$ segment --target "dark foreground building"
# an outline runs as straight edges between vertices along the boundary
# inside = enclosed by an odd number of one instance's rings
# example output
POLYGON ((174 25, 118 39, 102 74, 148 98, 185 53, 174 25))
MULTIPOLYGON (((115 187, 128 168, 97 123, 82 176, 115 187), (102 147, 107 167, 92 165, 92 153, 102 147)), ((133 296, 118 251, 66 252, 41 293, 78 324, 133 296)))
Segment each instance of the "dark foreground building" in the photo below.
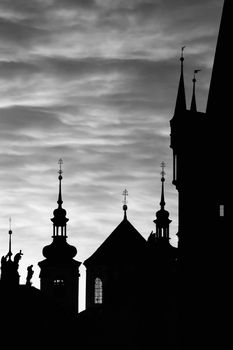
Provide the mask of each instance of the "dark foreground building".
POLYGON ((58 208, 54 210, 52 243, 43 249, 45 259, 39 263, 41 270, 41 290, 31 287, 32 270, 29 266, 26 285, 19 285, 18 265, 22 252, 17 253, 13 259, 11 249, 11 229, 9 233, 9 251, 1 260, 0 300, 1 320, 1 340, 6 342, 8 348, 19 345, 25 348, 32 347, 32 342, 41 347, 90 349, 183 349, 210 349, 214 345, 219 349, 229 348, 228 314, 231 303, 229 234, 230 236, 230 214, 231 206, 229 185, 226 176, 225 170, 230 158, 230 129, 232 66, 232 52, 229 48, 230 25, 233 12, 233 0, 225 0, 217 44, 206 112, 202 113, 197 110, 195 91, 195 74, 193 81, 193 94, 190 110, 186 104, 184 77, 184 59, 182 50, 180 80, 174 114, 171 120, 171 148, 173 152, 173 183, 178 192, 179 227, 178 232, 178 248, 172 247, 169 242, 169 214, 165 208, 164 181, 164 168, 162 167, 160 208, 157 212, 155 221, 156 229, 146 241, 128 220, 126 201, 123 207, 124 214, 123 220, 95 252, 84 263, 87 271, 86 286, 86 310, 78 313, 78 286, 80 262, 75 260, 76 248, 68 244, 66 230, 67 219, 66 212, 62 207, 61 184, 61 167, 59 173, 59 183, 58 208), (196 212, 195 218, 189 216, 196 212))

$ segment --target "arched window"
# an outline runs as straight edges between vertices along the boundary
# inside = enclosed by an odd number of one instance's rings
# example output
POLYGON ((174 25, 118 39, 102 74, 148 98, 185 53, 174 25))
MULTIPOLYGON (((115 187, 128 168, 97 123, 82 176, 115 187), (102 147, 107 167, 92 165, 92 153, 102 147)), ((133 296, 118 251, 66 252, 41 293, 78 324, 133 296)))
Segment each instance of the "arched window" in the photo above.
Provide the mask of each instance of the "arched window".
POLYGON ((101 279, 97 277, 96 279, 95 277, 94 293, 94 303, 97 304, 102 304, 103 302, 103 284, 101 279))

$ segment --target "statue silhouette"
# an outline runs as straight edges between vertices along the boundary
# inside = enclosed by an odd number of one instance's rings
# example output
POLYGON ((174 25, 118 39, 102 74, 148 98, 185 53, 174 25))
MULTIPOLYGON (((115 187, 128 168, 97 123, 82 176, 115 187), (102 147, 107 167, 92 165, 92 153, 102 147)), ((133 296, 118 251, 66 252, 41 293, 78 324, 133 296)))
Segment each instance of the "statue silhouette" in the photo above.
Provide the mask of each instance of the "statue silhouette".
POLYGON ((32 269, 33 265, 31 265, 27 267, 27 272, 28 270, 26 280, 26 285, 31 286, 31 279, 34 273, 34 271, 32 269))
POLYGON ((18 269, 19 265, 19 259, 20 261, 22 254, 23 256, 22 250, 20 250, 19 253, 17 253, 14 257, 14 263, 17 269, 18 269))

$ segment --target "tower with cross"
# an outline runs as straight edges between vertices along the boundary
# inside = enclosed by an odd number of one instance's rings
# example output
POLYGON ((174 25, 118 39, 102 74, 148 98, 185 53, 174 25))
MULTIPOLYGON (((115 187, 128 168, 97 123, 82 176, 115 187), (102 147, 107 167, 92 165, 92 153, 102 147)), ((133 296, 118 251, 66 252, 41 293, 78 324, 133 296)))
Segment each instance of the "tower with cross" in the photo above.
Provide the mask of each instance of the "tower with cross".
POLYGON ((117 307, 135 302, 139 299, 140 287, 135 288, 135 283, 142 268, 142 260, 144 256, 146 247, 146 241, 143 237, 134 227, 129 221, 126 214, 127 210, 127 200, 128 192, 126 188, 122 193, 123 197, 123 208, 124 214, 123 219, 120 223, 93 254, 83 262, 86 269, 86 305, 87 309, 94 307, 117 307))
POLYGON ((67 239, 67 223, 69 219, 66 216, 66 211, 62 206, 63 202, 62 197, 62 188, 61 184, 63 177, 62 165, 63 163, 62 159, 59 159, 58 164, 59 164, 58 177, 59 183, 58 198, 57 202, 58 206, 53 212, 54 216, 51 220, 53 224, 53 234, 52 236, 53 240, 51 244, 43 248, 43 255, 46 258, 38 263, 41 270, 40 275, 40 279, 41 291, 50 298, 54 299, 57 302, 71 315, 78 315, 79 275, 79 266, 82 264, 74 259, 77 252, 75 247, 68 244, 67 239))

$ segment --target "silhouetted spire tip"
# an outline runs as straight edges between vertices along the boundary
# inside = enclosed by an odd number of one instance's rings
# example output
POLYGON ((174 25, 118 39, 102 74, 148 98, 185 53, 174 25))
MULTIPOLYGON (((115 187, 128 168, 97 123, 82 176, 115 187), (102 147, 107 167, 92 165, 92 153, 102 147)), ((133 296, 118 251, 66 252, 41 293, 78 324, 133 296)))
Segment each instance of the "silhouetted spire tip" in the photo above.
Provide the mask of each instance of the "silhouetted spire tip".
POLYGON ((181 55, 180 59, 181 63, 180 80, 179 83, 177 96, 175 110, 175 115, 184 112, 186 109, 186 105, 185 88, 184 83, 183 68, 184 56, 183 52, 185 47, 184 45, 181 49, 181 55))
POLYGON ((196 69, 195 71, 194 69, 193 80, 192 78, 193 86, 193 90, 191 104, 190 110, 194 112, 197 112, 196 99, 195 85, 197 80, 196 79, 196 74, 200 71, 201 71, 200 69, 196 69))
POLYGON ((125 189, 122 194, 124 198, 123 203, 124 218, 125 219, 127 218, 127 214, 126 213, 128 208, 127 203, 126 197, 128 196, 128 192, 127 189, 125 189))

